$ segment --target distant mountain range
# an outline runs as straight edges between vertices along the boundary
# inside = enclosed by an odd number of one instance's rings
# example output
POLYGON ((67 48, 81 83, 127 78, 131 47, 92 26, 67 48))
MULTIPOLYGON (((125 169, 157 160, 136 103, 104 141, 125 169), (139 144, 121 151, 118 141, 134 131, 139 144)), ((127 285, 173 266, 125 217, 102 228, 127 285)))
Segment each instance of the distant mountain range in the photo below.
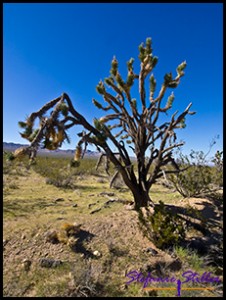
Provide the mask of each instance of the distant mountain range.
MULTIPOLYGON (((51 150, 43 149, 40 148, 38 151, 38 154, 43 155, 66 156, 73 156, 75 151, 76 150, 71 149, 63 150, 59 149, 55 150, 51 150)), ((11 142, 3 142, 3 150, 12 152, 21 147, 25 147, 29 145, 24 144, 20 144, 11 142)), ((96 157, 100 155, 100 153, 96 151, 87 150, 85 154, 85 156, 96 157)))

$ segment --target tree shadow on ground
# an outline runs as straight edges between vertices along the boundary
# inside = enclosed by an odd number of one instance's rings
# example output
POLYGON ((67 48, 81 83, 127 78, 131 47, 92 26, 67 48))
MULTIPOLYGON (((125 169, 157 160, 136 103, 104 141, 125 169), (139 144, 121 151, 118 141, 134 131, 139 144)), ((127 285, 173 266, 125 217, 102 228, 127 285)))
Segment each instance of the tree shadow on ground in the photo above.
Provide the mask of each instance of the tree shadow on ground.
POLYGON ((196 250, 200 254, 206 254, 209 250, 212 245, 216 245, 220 243, 223 235, 223 202, 217 199, 213 198, 207 198, 202 200, 193 198, 193 206, 186 207, 176 206, 178 205, 165 204, 166 210, 174 214, 178 215, 181 219, 185 221, 187 225, 190 229, 194 228, 194 235, 191 239, 187 239, 182 242, 182 246, 190 248, 192 250, 196 250), (200 238, 200 232, 203 235, 200 238))
POLYGON ((76 238, 77 239, 76 244, 71 247, 71 248, 74 252, 83 254, 84 256, 84 258, 93 258, 95 257, 93 253, 89 250, 85 248, 84 243, 85 242, 90 242, 91 240, 95 235, 89 232, 84 230, 80 230, 78 233, 74 234, 74 238, 76 238))

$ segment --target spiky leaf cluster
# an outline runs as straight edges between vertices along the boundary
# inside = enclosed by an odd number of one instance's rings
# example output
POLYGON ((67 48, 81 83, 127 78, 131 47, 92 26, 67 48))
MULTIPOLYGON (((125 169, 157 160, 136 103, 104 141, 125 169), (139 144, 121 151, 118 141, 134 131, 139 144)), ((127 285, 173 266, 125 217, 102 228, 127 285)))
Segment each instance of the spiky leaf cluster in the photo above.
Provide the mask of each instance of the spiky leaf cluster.
POLYGON ((129 71, 133 72, 133 68, 134 58, 132 58, 127 62, 127 66, 128 70, 129 71))
POLYGON ((167 87, 172 80, 173 80, 172 73, 168 73, 166 74, 165 74, 164 78, 164 82, 167 87))
POLYGON ((185 128, 186 127, 185 118, 183 118, 180 123, 180 127, 183 128, 185 128))
POLYGON ((167 107, 171 108, 174 100, 175 98, 174 94, 172 92, 171 95, 168 97, 167 102, 167 107))
POLYGON ((24 131, 22 132, 20 132, 21 137, 26 139, 30 141, 30 136, 32 135, 33 131, 33 125, 27 118, 26 122, 19 121, 18 123, 19 127, 24 129, 24 131))
POLYGON ((140 44, 139 49, 139 58, 141 61, 142 63, 146 57, 152 53, 151 42, 151 38, 147 38, 146 41, 146 48, 143 43, 140 44))
POLYGON ((177 72, 180 77, 182 77, 184 74, 184 70, 187 65, 186 61, 182 62, 177 68, 177 72))
POLYGON ((149 71, 155 67, 158 61, 158 57, 157 56, 153 56, 152 52, 153 50, 151 46, 151 38, 147 38, 146 41, 146 45, 144 46, 143 42, 139 47, 139 59, 142 60, 140 61, 146 65, 147 70, 149 70, 149 71))
POLYGON ((47 125, 43 133, 44 139, 43 144, 43 148, 45 148, 49 150, 55 150, 62 146, 62 145, 65 140, 69 143, 70 143, 70 139, 64 127, 64 126, 59 123, 59 120, 55 119, 57 120, 55 120, 47 125))
POLYGON ((102 95, 104 94, 105 90, 105 89, 104 85, 102 81, 99 81, 98 85, 96 87, 97 92, 102 95))
POLYGON ((153 73, 150 77, 150 89, 151 95, 152 97, 154 93, 156 88, 156 78, 155 80, 153 73))
POLYGON ((27 127, 27 123, 22 121, 19 121, 18 124, 20 128, 26 128, 27 127))
POLYGON ((6 159, 7 161, 11 161, 15 159, 15 157, 13 153, 12 152, 8 152, 7 154, 6 152, 6 159))
POLYGON ((118 62, 116 58, 117 57, 114 57, 111 63, 112 68, 111 68, 110 72, 113 76, 117 76, 116 75, 118 71, 118 62))
POLYGON ((102 105, 97 101, 94 99, 92 101, 95 106, 99 109, 103 109, 102 105))
POLYGON ((68 114, 68 109, 69 109, 67 105, 65 104, 67 103, 62 103, 59 108, 63 116, 66 117, 68 114))

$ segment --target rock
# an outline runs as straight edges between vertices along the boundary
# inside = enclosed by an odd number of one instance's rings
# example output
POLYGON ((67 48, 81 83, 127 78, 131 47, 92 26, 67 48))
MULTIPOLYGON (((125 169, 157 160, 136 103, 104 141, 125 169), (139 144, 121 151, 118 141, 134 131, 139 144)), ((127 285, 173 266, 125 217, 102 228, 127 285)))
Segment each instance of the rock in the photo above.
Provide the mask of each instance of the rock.
POLYGON ((39 231, 34 237, 34 238, 38 238, 40 235, 39 231))
POLYGON ((24 234, 22 234, 21 237, 21 239, 24 239, 22 240, 26 239, 26 235, 24 234))
POLYGON ((101 196, 111 196, 109 197, 115 196, 115 193, 111 192, 102 192, 98 195, 101 196))
POLYGON ((50 268, 54 268, 62 264, 62 261, 58 260, 56 260, 49 258, 41 258, 39 261, 41 267, 50 268))
POLYGON ((177 258, 176 252, 175 254, 174 251, 171 255, 172 258, 177 258))
POLYGON ((149 253, 154 256, 158 254, 158 253, 159 252, 154 249, 150 247, 149 246, 146 250, 145 248, 145 252, 149 253))
POLYGON ((95 194, 90 194, 87 196, 91 197, 96 195, 95 194))
POLYGON ((82 224, 83 223, 80 223, 74 222, 73 225, 77 231, 78 230, 81 228, 82 224))
POLYGON ((4 239, 3 240, 3 247, 7 246, 6 245, 9 241, 10 240, 4 239))
POLYGON ((58 260, 55 260, 52 265, 52 267, 56 267, 62 264, 62 261, 58 260))
POLYGON ((104 204, 102 208, 110 208, 109 204, 104 204))
POLYGON ((56 202, 61 202, 65 201, 64 198, 57 198, 53 201, 56 202))
POLYGON ((90 214, 93 214, 101 210, 101 208, 97 208, 99 209, 96 209, 90 212, 90 214))
POLYGON ((103 204, 107 205, 111 203, 118 201, 118 199, 110 199, 103 204))
POLYGON ((24 259, 22 262, 22 266, 25 271, 28 272, 30 269, 32 263, 31 260, 27 259, 24 259))
POLYGON ((95 250, 93 253, 94 256, 97 257, 101 257, 101 253, 99 251, 95 250))
POLYGON ((96 203, 90 203, 89 205, 88 203, 88 208, 90 208, 94 205, 96 205, 96 203))
POLYGON ((78 207, 78 203, 77 205, 76 203, 71 206, 73 207, 78 207))

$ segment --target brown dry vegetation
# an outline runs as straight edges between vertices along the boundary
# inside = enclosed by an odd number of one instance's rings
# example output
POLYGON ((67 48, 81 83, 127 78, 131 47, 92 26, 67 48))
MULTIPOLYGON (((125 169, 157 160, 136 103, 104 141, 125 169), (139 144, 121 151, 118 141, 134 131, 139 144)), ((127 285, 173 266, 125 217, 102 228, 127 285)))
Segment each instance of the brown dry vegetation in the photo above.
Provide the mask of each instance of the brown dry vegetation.
MULTIPOLYGON (((175 291, 144 292, 141 283, 124 284, 129 280, 125 276, 131 269, 145 272, 151 267, 160 266, 162 274, 174 274, 178 277, 183 271, 190 269, 197 271, 201 274, 205 271, 216 272, 216 268, 205 266, 205 256, 201 257, 184 247, 176 247, 173 252, 158 250, 154 244, 142 234, 138 222, 137 212, 130 209, 129 202, 133 199, 128 189, 109 189, 108 176, 94 173, 76 175, 75 187, 65 189, 46 184, 46 179, 32 169, 28 169, 23 161, 4 167, 3 189, 4 201, 3 205, 4 211, 3 236, 4 242, 3 260, 4 296, 63 296, 67 297, 76 296, 175 296, 175 291), (52 244, 46 240, 46 233, 50 230, 58 230, 62 224, 67 223, 82 223, 81 229, 77 236, 77 246, 72 248, 62 243, 52 244), (55 268, 44 268, 40 266, 40 258, 51 258, 62 261, 62 264, 55 268), (155 257, 145 251, 149 247, 156 249, 158 253, 155 257), (30 270, 26 271, 23 262, 27 258, 31 263, 30 270), (179 258, 182 263, 178 269, 172 263, 179 258), (93 255, 94 251, 98 251, 100 254, 99 258, 93 255), (92 214, 90 213, 98 208, 102 209, 92 214), (109 200, 120 200, 111 202, 105 203, 109 200), (105 194, 102 192, 115 194, 105 194)), ((218 237, 222 228, 222 203, 216 200, 196 198, 182 199, 179 194, 156 183, 151 192, 152 199, 156 202, 162 200, 170 210, 174 210, 193 224, 198 224, 198 226, 190 227, 186 234, 187 241, 193 238, 201 238, 211 243, 214 237, 218 237)), ((207 297, 220 295, 216 292, 204 290, 206 291, 183 291, 183 296, 203 296, 207 297)))

